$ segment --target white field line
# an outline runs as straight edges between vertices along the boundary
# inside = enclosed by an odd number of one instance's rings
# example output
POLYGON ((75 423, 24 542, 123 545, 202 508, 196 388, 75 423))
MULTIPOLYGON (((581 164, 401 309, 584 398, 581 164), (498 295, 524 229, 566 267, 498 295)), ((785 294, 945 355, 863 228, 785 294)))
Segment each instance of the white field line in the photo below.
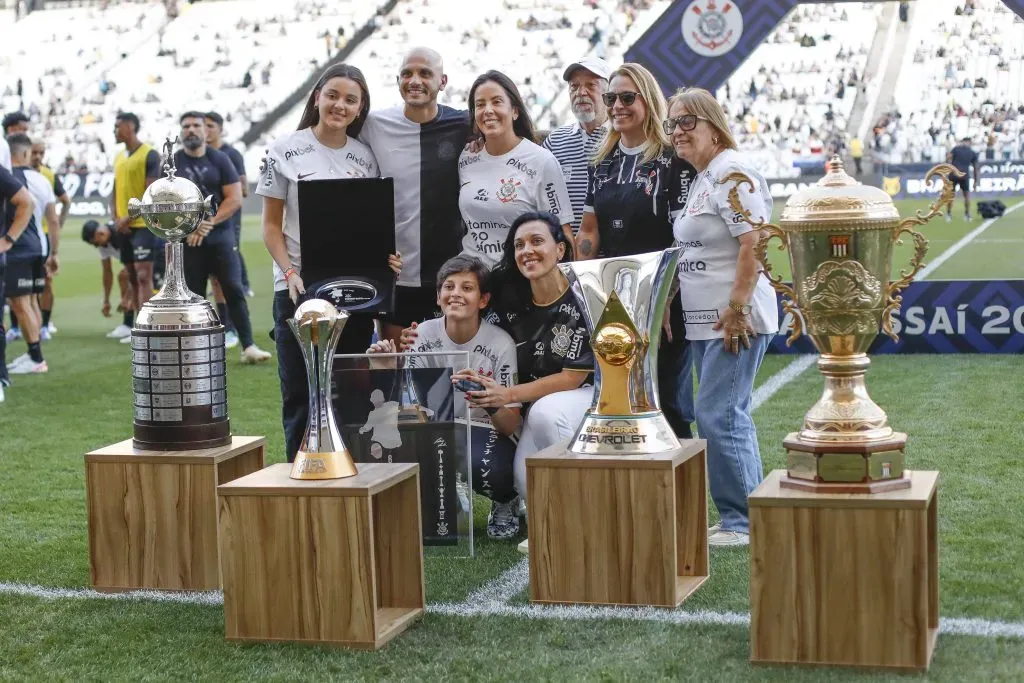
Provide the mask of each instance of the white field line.
POLYGON ((468 595, 464 604, 481 605, 503 605, 527 588, 529 584, 529 564, 527 559, 523 559, 494 579, 487 582, 479 588, 468 595))
MULTIPOLYGON (((698 624, 749 627, 750 614, 701 610, 693 611, 671 610, 647 607, 598 607, 566 605, 514 605, 502 604, 493 600, 483 602, 439 603, 427 605, 428 614, 464 617, 493 616, 551 620, 628 620, 679 625, 698 624)), ((119 593, 103 593, 88 589, 53 588, 17 583, 0 583, 0 594, 52 600, 103 600, 127 602, 156 602, 218 606, 223 604, 222 592, 176 592, 142 591, 119 593)), ((992 638, 1007 638, 1024 639, 1024 623, 1003 622, 983 619, 954 617, 940 619, 940 630, 943 634, 992 638)), ((518 570, 525 562, 520 562, 514 569, 518 570)))
MULTIPOLYGON (((974 240, 974 239, 1002 217, 996 217, 985 220, 977 227, 936 257, 935 260, 927 264, 919 273, 916 279, 924 279, 974 240)), ((1007 208, 1003 215, 1007 215, 1024 205, 1023 201, 1007 208)))

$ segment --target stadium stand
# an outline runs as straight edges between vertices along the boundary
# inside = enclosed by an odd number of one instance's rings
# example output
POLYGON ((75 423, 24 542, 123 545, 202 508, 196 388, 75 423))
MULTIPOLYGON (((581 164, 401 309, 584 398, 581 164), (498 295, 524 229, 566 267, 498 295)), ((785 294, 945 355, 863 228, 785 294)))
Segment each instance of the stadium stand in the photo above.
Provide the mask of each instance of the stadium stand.
POLYGON ((969 137, 983 159, 1020 159, 1024 143, 1020 122, 1024 112, 1018 105, 1024 97, 1024 76, 1021 59, 1024 42, 1024 23, 999 0, 935 0, 929 2, 929 12, 920 12, 911 25, 911 46, 902 66, 893 109, 878 117, 874 130, 874 150, 879 159, 886 163, 944 161, 947 153, 957 141, 969 137))

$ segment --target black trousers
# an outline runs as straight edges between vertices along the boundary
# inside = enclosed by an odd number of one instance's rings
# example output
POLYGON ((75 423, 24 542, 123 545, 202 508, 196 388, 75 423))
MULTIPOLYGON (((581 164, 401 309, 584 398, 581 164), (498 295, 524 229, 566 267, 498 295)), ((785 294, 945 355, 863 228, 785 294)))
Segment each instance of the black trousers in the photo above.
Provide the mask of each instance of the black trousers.
MULTIPOLYGON (((285 437, 286 453, 289 462, 293 462, 299 449, 308 424, 309 398, 306 366, 300 346, 287 322, 294 315, 296 307, 285 290, 275 292, 273 304, 274 332, 282 397, 282 420, 285 437)), ((350 318, 335 349, 335 353, 364 353, 369 345, 373 329, 373 317, 357 314, 350 318)))
POLYGON ((513 466, 515 457, 516 445, 512 440, 499 434, 495 430, 491 430, 486 439, 473 440, 471 452, 472 475, 473 491, 495 502, 506 503, 516 498, 518 494, 515 487, 513 466))
MULTIPOLYGON (((0 384, 9 385, 9 376, 6 367, 6 331, 4 328, 2 310, 0 310, 0 384)), ((0 306, 1 308, 6 297, 5 296, 6 256, 0 255, 0 306)))
POLYGON ((692 438, 693 404, 692 395, 687 397, 686 392, 692 392, 692 383, 687 380, 692 374, 692 353, 688 342, 685 337, 685 326, 677 297, 668 305, 671 311, 670 326, 672 333, 672 341, 668 341, 663 331, 658 352, 658 383, 661 408, 667 420, 679 438, 692 438))
POLYGON ((183 268, 187 286, 195 293, 205 298, 207 294, 207 283, 210 276, 215 276, 219 282, 227 304, 231 320, 237 331, 243 350, 254 343, 248 307, 241 279, 241 269, 237 243, 232 230, 229 226, 215 228, 198 247, 191 247, 186 244, 183 248, 184 260, 183 268))

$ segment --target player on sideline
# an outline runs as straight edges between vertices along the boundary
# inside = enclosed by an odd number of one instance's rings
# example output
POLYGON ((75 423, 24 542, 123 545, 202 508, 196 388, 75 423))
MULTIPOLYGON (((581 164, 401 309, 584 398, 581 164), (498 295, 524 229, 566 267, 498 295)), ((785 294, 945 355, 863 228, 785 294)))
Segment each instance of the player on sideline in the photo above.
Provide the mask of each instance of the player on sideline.
POLYGON ((184 267, 186 283, 191 290, 205 298, 207 281, 212 276, 216 276, 226 300, 231 319, 236 327, 242 348, 241 357, 242 364, 253 364, 267 361, 272 355, 260 349, 254 342, 248 307, 242 286, 237 243, 231 218, 239 211, 241 204, 241 189, 238 175, 228 156, 209 147, 206 142, 205 114, 191 110, 180 117, 180 136, 184 149, 175 152, 174 161, 178 176, 189 179, 198 186, 202 196, 213 196, 213 215, 201 222, 198 230, 187 237, 184 249, 184 267))
POLYGON ((117 276, 121 302, 117 310, 123 313, 123 322, 106 335, 109 338, 120 338, 130 337, 133 323, 133 313, 134 298, 127 270, 124 264, 124 248, 129 242, 128 237, 119 233, 112 229, 112 222, 104 226, 95 220, 87 220, 82 227, 82 240, 98 249, 102 267, 103 303, 101 311, 105 318, 111 316, 110 298, 113 282, 112 258, 116 258, 123 264, 117 276))
MULTIPOLYGON (((222 140, 223 118, 218 112, 207 112, 205 120, 206 139, 208 146, 227 155, 239 177, 243 201, 249 193, 243 156, 234 148, 222 140)), ((238 344, 238 336, 237 331, 231 319, 223 292, 217 279, 212 276, 211 284, 219 316, 227 329, 225 337, 227 347, 232 348, 238 344)), ((241 247, 242 208, 231 217, 231 226, 234 233, 240 267, 242 285, 247 297, 253 296, 248 277, 247 269, 241 247)))
POLYGON ((369 146, 377 160, 381 177, 394 177, 396 249, 402 256, 403 268, 397 283, 394 312, 382 321, 382 335, 397 342, 403 328, 410 324, 436 317, 438 313, 434 277, 443 263, 461 251, 462 227, 458 204, 458 158, 471 133, 468 112, 438 104, 438 94, 448 86, 441 55, 428 47, 417 47, 406 53, 396 79, 404 105, 370 112, 358 136, 361 142, 369 146))
MULTIPOLYGON (((508 389, 517 382, 516 347, 512 337, 498 326, 481 320, 481 314, 491 299, 489 270, 475 257, 460 254, 444 262, 436 277, 436 300, 443 313, 443 318, 434 318, 413 326, 416 336, 412 345, 403 351, 420 352, 469 352, 468 367, 453 374, 452 381, 456 385, 455 402, 455 417, 490 422, 498 433, 507 437, 516 433, 521 426, 519 403, 511 403, 495 409, 468 409, 465 391, 458 389, 460 380, 474 381, 477 376, 491 378, 508 389)), ((504 440, 506 448, 496 445, 490 453, 483 445, 474 443, 472 479, 474 490, 492 501, 487 528, 488 537, 495 539, 513 538, 519 531, 519 497, 515 488, 513 465, 516 446, 512 440, 504 440)), ((448 362, 442 358, 412 355, 407 367, 448 367, 448 362)), ((390 339, 384 339, 367 348, 368 353, 395 353, 396 346, 390 339)))
POLYGON ((16 134, 6 138, 11 150, 13 174, 30 192, 34 205, 34 212, 28 228, 11 247, 8 257, 6 276, 6 288, 12 310, 16 315, 29 351, 8 364, 7 371, 11 374, 35 374, 48 372, 48 367, 43 357, 40 336, 41 320, 36 299, 43 291, 46 271, 57 272, 59 265, 57 259, 59 236, 52 188, 45 178, 30 167, 31 141, 26 134, 16 134), (48 239, 42 228, 43 218, 52 223, 48 239))
MULTIPOLYGON (((11 153, 6 137, 12 135, 27 133, 29 126, 29 118, 23 111, 17 111, 6 114, 0 123, 4 132, 0 138, 1 142, 0 147, 0 164, 8 170, 12 170, 11 153)), ((12 307, 10 311, 11 321, 11 326, 7 333, 7 341, 10 342, 22 338, 16 315, 12 307)))
MULTIPOLYGON (((34 203, 28 189, 19 181, 15 175, 4 166, 0 166, 0 303, 5 299, 7 257, 7 253, 20 242, 23 234, 30 229, 30 223, 33 218, 34 203)), ((5 400, 4 387, 10 385, 6 361, 6 337, 3 329, 2 316, 0 316, 0 404, 5 400)))
MULTIPOLYGON (((114 187, 111 199, 112 214, 115 230, 130 238, 122 251, 122 260, 127 268, 135 298, 134 310, 139 311, 142 305, 152 297, 154 285, 154 259, 158 257, 157 252, 163 249, 163 241, 147 229, 142 218, 131 219, 128 215, 128 201, 132 198, 141 199, 146 189, 161 173, 161 155, 149 145, 139 141, 138 134, 141 125, 138 118, 134 113, 122 112, 115 116, 115 140, 125 146, 114 158, 114 187)), ((121 343, 130 343, 130 335, 121 339, 121 343)))
MULTIPOLYGON (((953 178, 954 185, 960 187, 964 200, 964 218, 968 223, 972 220, 970 212, 970 179, 972 170, 975 187, 979 182, 979 169, 978 164, 979 156, 971 146, 971 141, 970 137, 965 137, 947 154, 947 161, 964 174, 960 177, 953 178)), ((946 222, 952 222, 952 201, 947 205, 946 222)))
MULTIPOLYGON (((61 205, 61 210, 57 222, 59 230, 63 228, 70 210, 71 202, 67 192, 58 176, 50 168, 43 164, 46 148, 45 142, 38 138, 34 138, 31 149, 31 167, 44 176, 51 186, 56 199, 61 205)), ((47 271, 44 290, 38 299, 41 312, 41 339, 46 340, 58 330, 52 323, 52 312, 54 305, 53 276, 47 271)), ((45 231, 48 235, 49 223, 45 231)))

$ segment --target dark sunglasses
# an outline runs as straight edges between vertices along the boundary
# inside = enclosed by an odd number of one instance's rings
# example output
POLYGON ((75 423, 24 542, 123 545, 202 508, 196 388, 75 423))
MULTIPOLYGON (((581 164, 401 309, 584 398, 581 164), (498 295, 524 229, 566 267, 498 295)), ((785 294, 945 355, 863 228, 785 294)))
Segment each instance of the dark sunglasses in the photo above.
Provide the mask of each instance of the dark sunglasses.
POLYGON ((698 120, 708 120, 707 118, 691 114, 687 114, 678 117, 668 118, 662 122, 664 132, 668 135, 672 135, 677 126, 684 131, 688 131, 692 130, 696 127, 698 120))
POLYGON ((617 99, 621 99, 624 106, 631 106, 635 101, 639 94, 638 92, 625 91, 621 92, 607 92, 602 95, 602 100, 607 107, 613 107, 617 99))

